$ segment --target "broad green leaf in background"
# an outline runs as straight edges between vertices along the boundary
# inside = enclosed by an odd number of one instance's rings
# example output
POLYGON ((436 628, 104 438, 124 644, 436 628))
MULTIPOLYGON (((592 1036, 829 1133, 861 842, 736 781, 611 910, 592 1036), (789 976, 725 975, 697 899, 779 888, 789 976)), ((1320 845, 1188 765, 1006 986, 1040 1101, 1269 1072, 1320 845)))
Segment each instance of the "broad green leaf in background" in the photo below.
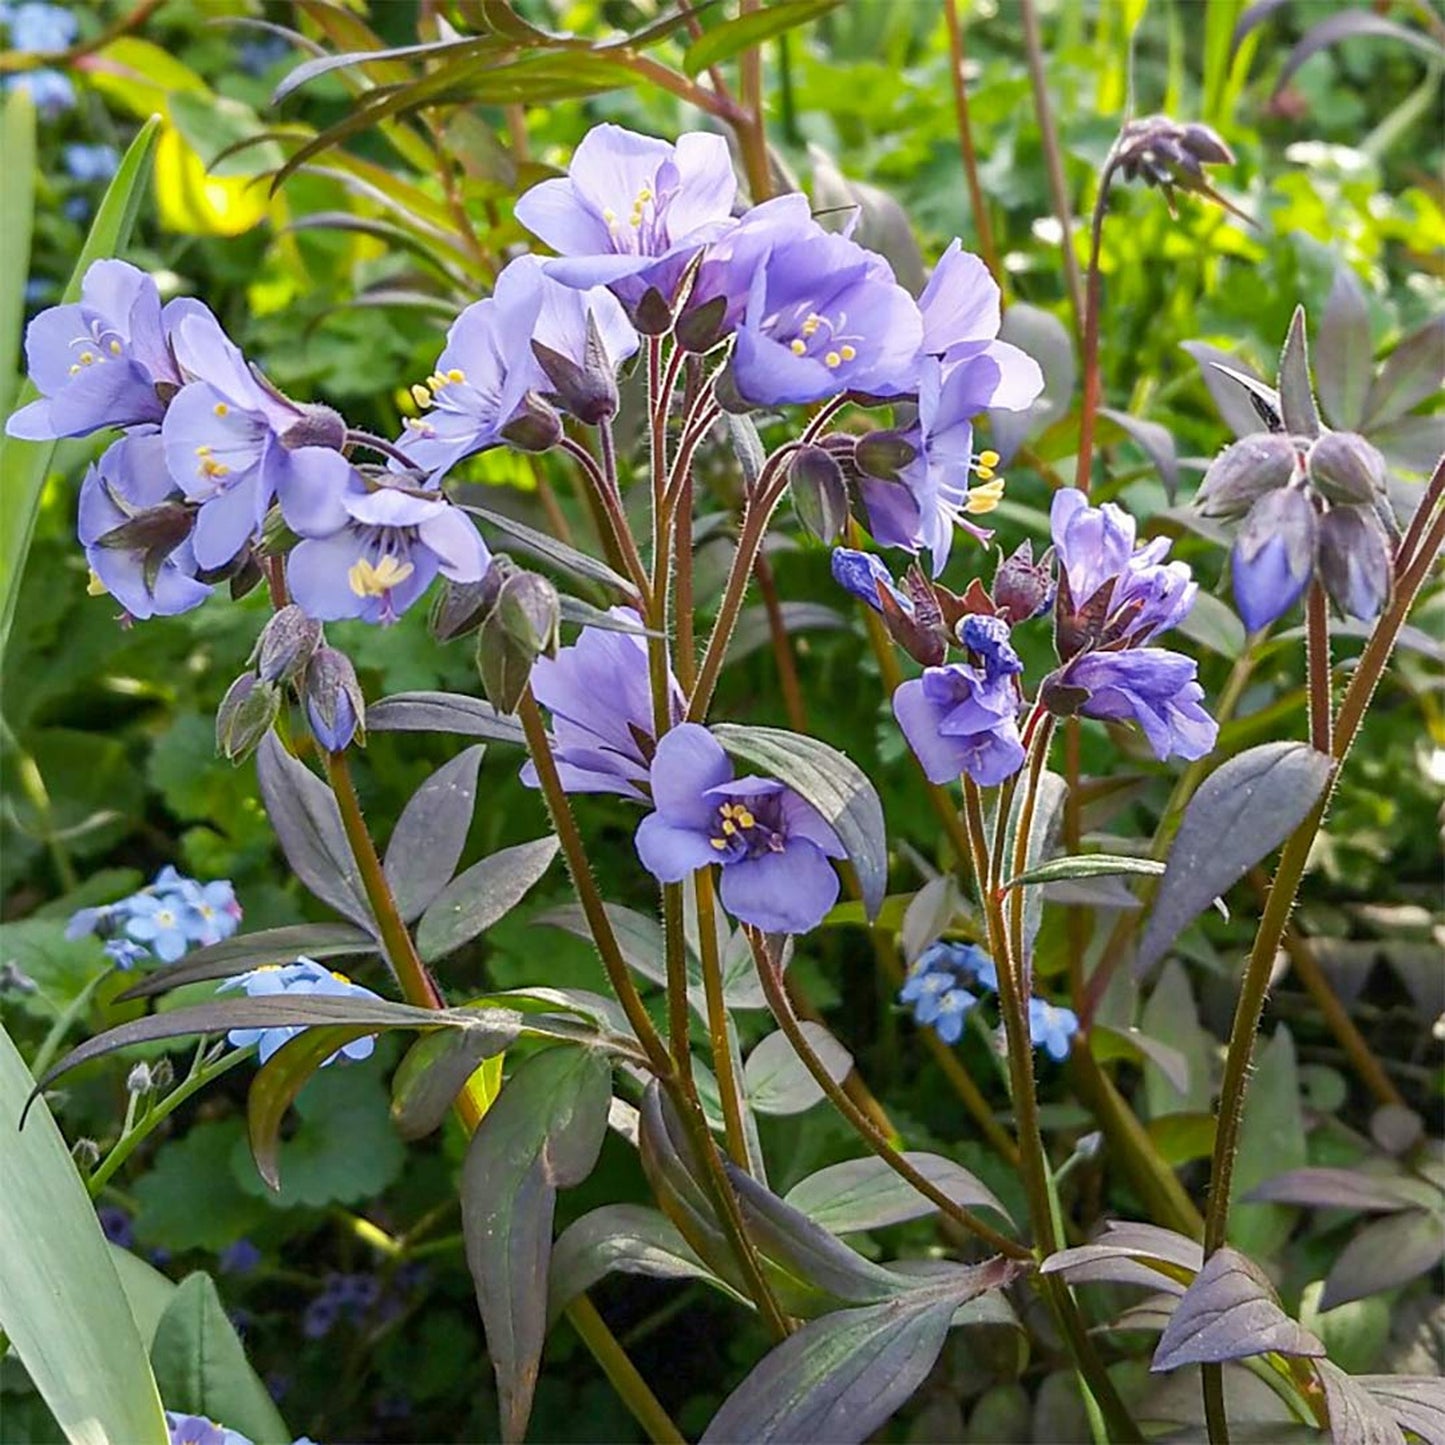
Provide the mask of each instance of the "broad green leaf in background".
POLYGON ((168 1410, 207 1417, 246 1436, 256 1445, 288 1445, 292 1438, 264 1385, 252 1369, 210 1276, 200 1271, 187 1276, 175 1290, 157 1326, 151 1349, 151 1362, 168 1410))
POLYGON ((0 124, 0 147, 5 159, 5 178, 0 190, 0 414, 8 414, 17 374, 21 371, 20 351, 25 292, 34 215, 35 163, 35 108, 28 90, 18 87, 9 90, 0 124))
POLYGON ((397 822, 386 851, 384 868, 403 918, 410 920, 420 915, 448 885, 462 854, 474 811, 478 772, 484 749, 480 744, 463 751, 428 777, 412 796, 397 822))
MULTIPOLYGON (((42 490, 55 446, 54 442, 32 442, 6 437, 0 440, 0 478, 4 478, 0 499, 0 658, 4 653, 42 490)), ((83 278, 93 260, 113 257, 126 246, 144 195, 160 120, 154 116, 143 125, 129 147, 97 211, 84 246, 61 299, 65 304, 77 300, 83 278)), ((26 382, 15 401, 24 405, 40 395, 32 383, 26 382)), ((14 199, 8 186, 3 197, 7 221, 14 199)), ((11 178, 15 171, 7 154, 6 175, 11 178)))
MULTIPOLYGON (((1307 1163, 1306 1134, 1294 1044, 1288 1029, 1281 1025, 1267 1044, 1257 1048, 1254 1074, 1241 1126, 1233 1184, 1235 1200, 1281 1171, 1300 1168, 1307 1163)), ((1228 1232, 1229 1241, 1254 1258, 1270 1258, 1287 1239, 1298 1217, 1297 1209, 1278 1203, 1236 1203, 1231 1211, 1228 1232)))
POLYGON ((692 76, 780 33, 814 20, 836 6, 839 0, 784 0, 750 11, 710 29, 688 47, 683 56, 683 70, 692 76))
POLYGON ((102 1230, 60 1132, 43 1100, 36 1104, 22 1133, 18 1123, 34 1082, 6 1032, 0 1028, 0 1244, 0 1324, 72 1445, 165 1445, 168 1435, 155 1380, 102 1230))

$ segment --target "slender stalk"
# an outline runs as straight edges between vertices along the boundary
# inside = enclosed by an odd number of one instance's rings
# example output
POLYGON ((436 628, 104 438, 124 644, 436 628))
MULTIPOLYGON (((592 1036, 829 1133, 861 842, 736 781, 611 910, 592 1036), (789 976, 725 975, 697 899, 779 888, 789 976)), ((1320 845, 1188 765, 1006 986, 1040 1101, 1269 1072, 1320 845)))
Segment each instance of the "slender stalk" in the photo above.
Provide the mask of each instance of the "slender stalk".
POLYGON ((724 994, 721 964, 717 944, 716 909, 711 869, 702 869, 694 875, 697 919, 706 1007, 714 1071, 717 1078, 724 1120, 728 1152, 734 1164, 746 1171, 750 1169, 741 1085, 736 1068, 735 1052, 724 994))
MULTIPOLYGON (((750 194, 754 205, 766 200, 772 195, 771 174, 766 137, 761 46, 753 45, 744 50, 739 58, 740 98, 744 119, 736 128, 740 151, 747 175, 750 194)), ((759 0, 740 0, 740 18, 759 9, 759 0)))
POLYGON ((797 1055, 832 1104, 874 1154, 934 1204, 947 1217, 998 1251, 1016 1260, 1033 1259, 1032 1251, 997 1231, 946 1194, 918 1170, 889 1141, 885 1135, 833 1079, 810 1044, 789 999, 780 968, 759 932, 748 925, 746 930, 769 1007, 797 1055))
POLYGON ((684 1445, 685 1438, 671 1420, 584 1292, 565 1311, 569 1320, 654 1445, 684 1445))
MULTIPOLYGON (((1065 853, 1070 856, 1078 854, 1082 833, 1082 813, 1080 799, 1082 725, 1079 716, 1070 716, 1064 723, 1064 773, 1066 788, 1063 804, 1062 833, 1065 853)), ((1065 912, 1066 950, 1071 1002, 1077 1011, 1085 986, 1083 972, 1088 930, 1084 910, 1077 906, 1067 906, 1065 912)))
POLYGON ((683 926, 684 912, 683 885, 679 883, 663 884, 662 893, 666 985, 669 1025, 669 1042, 674 1067, 685 1091, 694 1093, 690 1037, 691 1026, 686 959, 686 945, 683 926))
POLYGON ((566 793, 563 788, 538 705, 529 686, 517 707, 530 755, 537 770, 539 784, 585 916, 611 985, 655 1073, 664 1080, 673 1077, 673 1064, 668 1051, 641 1000, 614 933, 566 793))
POLYGON ((1101 290, 1100 260, 1103 228, 1107 211, 1109 189, 1117 163, 1112 150, 1100 175, 1092 216, 1090 249, 1083 323, 1082 356, 1083 393, 1081 407, 1079 448, 1076 466, 1075 485, 1087 494, 1090 485, 1095 424, 1101 392, 1101 379, 1099 371, 1099 345, 1101 290))
POLYGON ((29 1066, 34 1078, 41 1079, 48 1070, 70 1030, 87 1011, 100 984, 112 976, 115 970, 108 967, 90 979, 64 1009, 58 1010, 57 1015, 29 1066))
POLYGON ((786 627, 774 574, 767 556, 760 552, 755 563, 754 572, 767 615, 773 653, 779 676, 780 687, 791 728, 800 733, 808 732, 808 721, 792 643, 786 627))
MULTIPOLYGON (((1027 869, 1029 844, 1036 810, 1039 783, 1046 764, 1054 727, 1052 716, 1044 715, 1030 742, 1028 779, 1015 834, 1010 876, 1016 877, 1027 869)), ((1031 963, 1026 954, 1024 932, 1024 887, 1010 889, 1008 921, 1010 945, 1019 969, 1021 992, 1026 996, 1031 990, 1031 963)), ((1001 798, 999 806, 1002 814, 1006 805, 1001 798)))
POLYGON ((959 12, 958 0, 944 0, 944 12, 949 36, 951 77, 961 156, 980 253, 995 282, 1002 288, 1005 277, 996 247, 986 201, 981 186, 971 124, 965 76, 965 54, 963 28, 959 12))
POLYGON ((691 691, 696 682, 697 664, 694 609, 695 605, 692 532, 693 522, 693 484, 690 466, 685 470, 679 487, 676 517, 674 527, 675 571, 676 667, 678 680, 685 693, 691 691))
POLYGON ((637 589, 644 611, 651 609, 651 584, 647 570, 640 555, 623 507, 617 479, 615 449, 610 426, 604 423, 599 429, 599 443, 603 460, 601 468, 582 445, 569 437, 564 437, 559 445, 579 462, 603 508, 613 539, 622 558, 627 575, 637 589))
POLYGON ((1038 19, 1034 0, 1019 0, 1019 12, 1022 23, 1035 112, 1038 123, 1054 213, 1061 226, 1061 254, 1066 284, 1074 313, 1076 332, 1082 328, 1084 313, 1083 288, 1072 244, 1072 216, 1058 135, 1049 99, 1038 19))
POLYGON ((1311 745, 1320 753, 1331 754, 1332 743, 1331 661, 1327 598, 1323 587, 1317 579, 1309 586, 1306 604, 1306 644, 1310 733, 1311 745))

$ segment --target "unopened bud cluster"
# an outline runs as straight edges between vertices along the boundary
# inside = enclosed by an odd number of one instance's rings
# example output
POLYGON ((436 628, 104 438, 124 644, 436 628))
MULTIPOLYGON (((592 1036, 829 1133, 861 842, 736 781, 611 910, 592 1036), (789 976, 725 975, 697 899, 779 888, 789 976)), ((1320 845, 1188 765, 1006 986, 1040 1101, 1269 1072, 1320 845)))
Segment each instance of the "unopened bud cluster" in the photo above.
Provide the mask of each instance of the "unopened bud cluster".
POLYGON ((1164 115, 1157 114, 1128 122, 1118 140, 1115 154, 1120 170, 1127 180, 1141 179, 1145 184, 1160 188, 1172 204, 1172 192, 1177 189, 1214 196, 1204 172, 1206 165, 1233 164, 1235 158, 1226 144, 1211 128, 1197 122, 1179 123, 1164 115))

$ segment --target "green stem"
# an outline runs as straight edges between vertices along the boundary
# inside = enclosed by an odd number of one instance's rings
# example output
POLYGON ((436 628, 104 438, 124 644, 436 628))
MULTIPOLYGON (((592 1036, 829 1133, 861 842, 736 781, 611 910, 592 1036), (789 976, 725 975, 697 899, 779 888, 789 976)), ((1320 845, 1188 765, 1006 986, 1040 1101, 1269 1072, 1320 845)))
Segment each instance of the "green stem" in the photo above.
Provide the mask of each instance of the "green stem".
POLYGON ((834 1080, 810 1044, 787 995, 781 969, 758 931, 749 926, 746 930, 769 1007, 797 1055, 825 1095, 872 1152, 948 1217, 1001 1253, 1015 1260, 1031 1260, 1034 1256, 1030 1250, 997 1231, 942 1191, 892 1145, 885 1135, 834 1080))
POLYGON ((971 124, 965 76, 965 55, 963 27, 959 12, 959 0, 943 0, 950 47, 950 70, 962 162, 970 199, 970 207, 981 255, 996 284, 1003 287, 1005 276, 996 247, 986 202, 980 181, 971 124))
POLYGON ((685 1438, 674 1424, 584 1292, 566 1308, 567 1317, 651 1441, 656 1445, 683 1445, 685 1438))
POLYGON ((1118 161, 1112 149, 1100 177, 1092 215, 1090 253, 1087 275, 1083 328, 1082 357, 1083 392, 1081 407, 1079 448, 1076 466, 1075 485, 1087 494, 1090 485, 1095 424, 1101 392, 1101 378, 1099 372, 1099 344, 1101 289, 1100 260, 1103 228, 1107 211, 1109 188, 1118 161))
POLYGON ((666 988, 669 1022, 669 1041, 674 1067, 687 1092, 694 1092, 690 1038, 691 1018, 688 995, 683 887, 682 883, 669 883, 662 886, 666 988))
POLYGON ((30 1065, 33 1076, 38 1079, 44 1077, 70 1030, 87 1009, 101 983, 113 974, 114 968, 107 967, 88 981, 77 995, 57 1016, 30 1065))
POLYGON ((736 1066, 735 1051, 724 994, 721 964, 717 943, 716 909, 711 869, 702 869, 694 875, 700 953, 713 1065, 718 1083, 729 1155, 739 1168, 750 1172, 749 1155, 742 1094, 736 1066))

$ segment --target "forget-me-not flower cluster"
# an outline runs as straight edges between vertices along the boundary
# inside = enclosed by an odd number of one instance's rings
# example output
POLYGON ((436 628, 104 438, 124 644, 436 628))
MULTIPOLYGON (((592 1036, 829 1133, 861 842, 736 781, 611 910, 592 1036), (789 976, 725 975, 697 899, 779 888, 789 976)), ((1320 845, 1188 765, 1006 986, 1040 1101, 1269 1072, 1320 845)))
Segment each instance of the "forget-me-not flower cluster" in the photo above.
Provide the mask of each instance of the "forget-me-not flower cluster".
POLYGON ((74 940, 93 934, 105 939, 104 950, 118 968, 128 969, 151 957, 166 963, 174 963, 191 949, 216 944, 235 934, 243 914, 230 881, 220 880, 203 883, 180 874, 172 865, 165 866, 149 886, 113 904, 89 907, 77 911, 67 923, 66 938, 74 940))

